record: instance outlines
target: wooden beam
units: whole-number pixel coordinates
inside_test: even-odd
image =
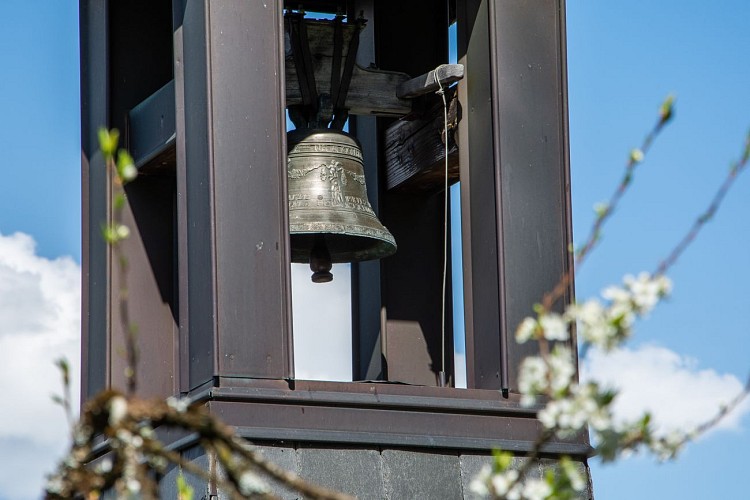
[[[364,68],[355,64],[346,102],[350,115],[403,116],[411,111],[411,102],[396,97],[396,88],[411,79],[406,73],[380,70],[375,68]],[[314,69],[317,94],[330,94],[333,51],[333,25],[330,21],[305,19],[309,47]],[[302,104],[302,96],[299,86],[299,81],[293,59],[291,46],[287,40],[285,51],[286,93],[286,106]],[[349,43],[355,28],[353,24],[343,23],[343,57],[347,56]]]
[[[440,87],[447,88],[452,84],[462,79],[464,75],[464,67],[460,64],[447,64],[439,67],[437,72],[440,84],[436,76],[436,71],[432,70],[425,74],[402,83],[396,90],[396,97],[403,99],[410,99],[437,91]]]
[[[444,185],[444,148],[445,142],[444,117],[442,100],[435,97],[425,113],[413,113],[397,121],[385,131],[385,152],[387,188],[408,191],[440,191]],[[449,183],[457,182],[459,178],[458,146],[454,134],[461,116],[461,110],[455,87],[447,89],[446,94],[448,105]]]

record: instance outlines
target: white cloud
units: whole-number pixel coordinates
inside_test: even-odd
[[[78,408],[80,361],[80,268],[70,257],[63,257],[52,260],[36,255],[34,238],[19,232],[9,236],[0,235],[0,385],[4,399],[3,410],[0,414],[0,463],[4,464],[0,471],[0,498],[39,498],[44,475],[52,470],[68,442],[68,427],[62,408],[52,402],[51,394],[61,394],[61,377],[53,362],[63,356],[71,363],[72,377],[73,407]]]
[[[699,369],[697,361],[680,355],[666,348],[653,345],[644,345],[633,349],[623,348],[608,355],[591,350],[582,364],[581,374],[582,380],[593,378],[611,387],[619,388],[620,392],[615,402],[614,410],[617,418],[632,420],[642,415],[644,411],[650,411],[659,430],[676,429],[687,430],[708,420],[715,415],[721,405],[730,402],[743,388],[743,382],[732,374],[721,374],[709,369]],[[746,399],[738,408],[719,423],[716,429],[739,429],[744,416],[750,413],[750,401]]]

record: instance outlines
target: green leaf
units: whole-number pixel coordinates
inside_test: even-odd
[[[131,155],[125,149],[121,149],[118,151],[117,166],[117,171],[118,175],[123,182],[123,184],[127,183],[135,179],[138,173]]]
[[[670,94],[663,102],[660,107],[659,112],[660,120],[660,124],[664,124],[670,120],[673,116],[674,112],[674,105],[675,97]]]
[[[114,208],[118,210],[123,208],[125,204],[126,201],[125,197],[123,193],[119,193],[114,197],[113,204]]]
[[[176,480],[178,492],[178,500],[192,500],[194,493],[194,489],[188,484],[183,475],[181,470]]]
[[[100,149],[106,158],[110,158],[114,157],[117,147],[119,139],[119,131],[116,129],[109,130],[105,128],[99,128],[98,133],[99,145]]]
[[[513,454],[509,452],[500,450],[493,450],[493,454],[495,462],[495,472],[501,472],[507,470],[511,466],[513,458]]]

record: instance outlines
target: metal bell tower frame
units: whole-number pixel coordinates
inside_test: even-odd
[[[122,340],[116,308],[117,277],[111,270],[112,253],[100,237],[100,226],[111,214],[110,188],[96,139],[99,126],[119,127],[142,175],[128,187],[129,210],[125,221],[133,229],[124,249],[130,258],[131,314],[139,328],[141,396],[186,395],[205,404],[281,464],[312,480],[368,498],[463,497],[471,477],[498,447],[522,454],[530,450],[540,428],[533,410],[519,405],[517,368],[534,347],[514,344],[512,330],[573,263],[567,248],[571,240],[564,0],[409,0],[303,0],[289,3],[311,11],[363,13],[369,27],[362,33],[357,61],[360,66],[421,76],[447,60],[448,24],[458,22],[459,61],[466,70],[457,92],[462,114],[458,123],[456,158],[461,179],[464,284],[465,319],[468,390],[436,386],[434,359],[439,348],[442,199],[433,192],[388,189],[385,137],[395,118],[359,113],[351,125],[363,148],[368,195],[378,216],[394,235],[400,248],[393,258],[353,266],[353,383],[296,380],[293,373],[290,267],[287,196],[285,109],[290,96],[282,0],[80,0],[83,199],[83,400],[109,386],[123,386]],[[573,455],[583,465],[590,450],[585,434],[572,440],[550,442],[545,453]],[[183,455],[210,466],[191,436],[166,436]],[[404,102],[408,112],[424,108],[418,99]]]

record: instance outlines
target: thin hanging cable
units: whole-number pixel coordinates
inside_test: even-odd
[[[448,209],[449,197],[448,174],[448,110],[447,103],[443,86],[439,76],[439,70],[447,65],[441,63],[434,71],[434,77],[440,89],[435,92],[441,96],[443,104],[444,124],[444,185],[444,231],[442,291],[441,318],[441,348],[442,356],[441,379],[441,384],[445,384],[446,371],[445,360],[445,344],[446,336],[445,332],[446,312],[447,267],[448,259]]]

